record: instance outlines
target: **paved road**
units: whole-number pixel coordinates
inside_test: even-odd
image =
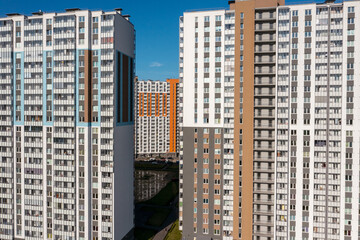
[[[153,240],[164,240],[169,230],[170,230],[173,223],[170,224],[159,232],[154,236]]]

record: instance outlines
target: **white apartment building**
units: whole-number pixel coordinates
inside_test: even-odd
[[[121,15],[121,8],[111,12],[68,9],[62,13],[37,12],[27,16],[14,13],[0,19],[0,112],[0,239],[54,239],[59,240],[92,239],[107,240],[124,238],[133,229],[133,110],[134,44],[134,28],[127,16]]]
[[[360,46],[360,30],[356,20],[360,13],[360,1],[346,1],[340,4],[329,1],[322,4],[311,4],[284,6],[277,8],[278,27],[277,34],[277,93],[276,180],[276,213],[275,222],[276,228],[275,239],[359,239],[359,171],[360,127],[356,124],[360,123],[360,85],[357,80],[360,76],[360,55],[358,47]]]
[[[247,1],[230,1],[230,10],[187,12],[180,19],[180,152],[180,226],[186,239],[248,239],[265,240],[272,239],[274,234],[274,196],[275,140],[275,113],[276,20],[276,7],[283,4],[283,1],[272,1],[251,0]]]
[[[284,5],[284,1],[230,0],[230,10],[219,10],[195,12],[186,12],[180,19],[180,197],[180,228],[185,239],[223,239],[290,240],[359,239],[359,170],[360,129],[357,125],[360,115],[360,86],[356,80],[360,75],[359,30],[356,19],[360,11],[360,1],[347,1],[339,3],[332,1],[315,4]]]
[[[177,112],[178,100],[178,79],[169,79],[166,81],[140,80],[135,82],[135,87],[136,91],[135,95],[136,117],[136,132],[135,134],[136,156],[146,156],[170,154],[176,154],[178,150],[177,144],[178,136],[178,116]]]
[[[233,173],[234,103],[234,63],[235,15],[234,11],[214,10],[215,11],[185,12],[180,20],[180,126],[180,228],[183,232],[183,237],[190,239],[197,237],[201,239],[218,239],[222,236],[229,240],[233,229]]]

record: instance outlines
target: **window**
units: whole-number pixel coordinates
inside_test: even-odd
[[[354,7],[348,7],[348,11],[349,13],[353,13],[354,11]]]
[[[354,30],[348,30],[347,34],[350,35],[354,35],[355,34]]]
[[[46,19],[46,23],[47,25],[51,25],[52,23],[52,19]]]
[[[85,22],[85,17],[84,16],[80,16],[79,18],[79,22]]]
[[[216,17],[216,21],[221,21],[221,16],[219,15],[217,16]]]
[[[311,14],[311,9],[306,9],[305,11],[305,15],[311,15],[312,13]]]
[[[293,12],[292,10],[292,15],[294,16],[298,16],[298,10],[294,10]]]
[[[210,17],[209,16],[205,16],[204,19],[205,22],[209,22],[210,21]]]
[[[98,17],[93,17],[93,22],[96,23],[98,22]]]

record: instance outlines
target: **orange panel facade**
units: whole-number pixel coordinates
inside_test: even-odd
[[[177,86],[180,80],[176,79],[168,79],[167,82],[169,83],[170,93],[170,148],[169,152],[175,153],[177,150]]]
[[[156,129],[155,131],[161,131],[161,134],[167,134],[164,138],[164,143],[159,143],[163,146],[166,146],[164,153],[177,153],[178,124],[177,117],[177,101],[178,97],[177,94],[178,83],[179,83],[178,79],[169,79],[165,82],[153,81],[138,81],[136,97],[137,101],[137,116],[139,119],[138,124],[142,124],[141,118],[147,118],[147,128],[151,127]],[[149,138],[150,140],[155,136],[150,136],[145,137],[145,143]],[[145,126],[139,126],[139,129],[145,129]]]

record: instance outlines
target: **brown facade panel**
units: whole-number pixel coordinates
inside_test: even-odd
[[[85,50],[84,53],[84,102],[84,122],[88,122],[87,123],[91,122],[91,117],[92,109],[91,105],[92,99],[92,93],[91,95],[92,88],[91,77],[92,79],[91,70],[91,50]]]
[[[236,1],[230,2],[230,9],[235,11],[235,36],[242,34],[247,37],[242,41],[239,37],[235,37],[235,56],[243,55],[246,61],[241,62],[239,57],[235,58],[234,104],[234,163],[242,163],[242,167],[240,164],[234,164],[234,197],[233,206],[234,210],[233,215],[233,231],[232,235],[233,239],[245,239],[243,240],[253,239],[253,214],[254,216],[253,207],[253,174],[254,140],[254,78],[254,68],[255,30],[255,10],[258,8],[275,8],[276,6],[285,4],[284,0],[272,0],[268,1],[252,0],[247,1]],[[242,106],[244,115],[240,115],[240,98],[244,99]],[[243,77],[243,92],[241,97],[240,88],[241,86],[240,77]],[[247,140],[240,142],[240,131],[242,134],[242,138]],[[242,65],[244,70],[240,74],[240,66]],[[242,22],[244,26],[243,30],[239,27]],[[240,18],[241,13],[245,13],[243,19]],[[240,152],[242,149],[242,159],[240,159]],[[243,45],[243,51],[241,51],[240,45]]]

